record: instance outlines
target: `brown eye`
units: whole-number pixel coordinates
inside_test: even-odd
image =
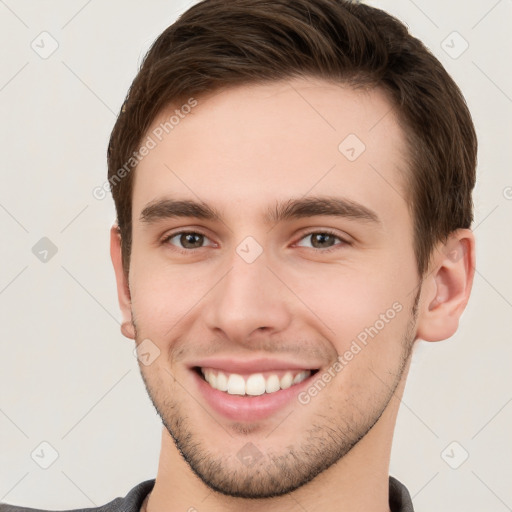
[[[187,233],[185,234],[181,234],[179,240],[184,248],[197,248],[201,246],[204,238],[203,235],[194,233]]]
[[[318,231],[316,232],[311,232],[305,235],[297,245],[304,247],[309,247],[320,250],[324,249],[328,251],[330,249],[335,249],[339,245],[344,245],[347,243],[341,238],[333,233],[326,231]],[[302,241],[309,240],[311,245],[305,245]],[[342,243],[336,243],[337,241]]]
[[[167,237],[164,241],[164,243],[168,243],[180,249],[187,249],[191,250],[196,249],[203,247],[204,241],[209,239],[204,235],[200,233],[196,232],[180,232],[171,235]]]
[[[329,234],[325,233],[316,233],[311,235],[310,234],[313,247],[318,248],[322,248],[331,247],[333,242],[334,242],[335,237]]]

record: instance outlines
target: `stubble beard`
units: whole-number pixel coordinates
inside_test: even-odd
[[[145,375],[141,365],[141,374],[151,401],[181,455],[198,478],[211,489],[228,496],[249,499],[271,498],[285,495],[303,486],[344,457],[375,425],[389,404],[402,378],[412,352],[420,289],[417,293],[401,343],[401,354],[395,368],[387,369],[395,377],[391,385],[382,383],[382,392],[371,405],[351,402],[352,410],[347,412],[341,408],[344,418],[330,408],[322,416],[318,415],[303,433],[301,442],[284,447],[279,451],[269,448],[263,452],[256,447],[261,456],[252,465],[244,465],[236,455],[243,446],[238,437],[233,437],[233,453],[223,454],[212,450],[198,432],[194,422],[186,413],[186,400],[195,405],[194,399],[180,385],[174,387],[185,400],[177,399],[167,391],[161,390],[158,385],[153,385]],[[257,426],[238,424],[234,428],[241,436],[250,434],[251,430],[258,430]],[[137,342],[142,341],[136,334]]]

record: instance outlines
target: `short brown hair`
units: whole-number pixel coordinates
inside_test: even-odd
[[[419,275],[425,274],[434,245],[459,228],[470,228],[473,218],[472,192],[476,177],[477,140],[472,120],[462,93],[441,64],[419,40],[411,36],[404,24],[385,12],[369,6],[344,0],[204,0],[194,5],[158,37],[146,55],[128,93],[111,135],[108,150],[108,177],[116,208],[122,246],[123,268],[128,275],[131,248],[133,172],[118,174],[138,148],[152,122],[163,109],[192,97],[237,85],[263,83],[298,77],[314,77],[358,87],[379,87],[387,92],[403,128],[408,145],[410,171],[407,176],[407,198],[414,224],[414,247]]]

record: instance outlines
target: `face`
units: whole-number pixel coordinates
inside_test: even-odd
[[[164,424],[193,471],[211,488],[232,496],[267,497],[291,492],[334,464],[364,437],[385,411],[402,376],[415,336],[415,304],[419,282],[413,248],[412,221],[406,201],[403,174],[407,169],[404,137],[382,91],[359,91],[317,80],[298,79],[286,82],[238,87],[197,99],[197,105],[159,141],[155,134],[176,108],[162,113],[147,132],[157,143],[136,168],[133,198],[133,241],[129,276],[130,306],[136,342],[150,348],[150,364],[139,365],[150,396]]]

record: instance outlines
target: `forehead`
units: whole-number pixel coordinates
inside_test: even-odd
[[[380,89],[355,90],[346,86],[313,79],[294,79],[266,84],[238,86],[197,97],[187,103],[193,108],[174,105],[161,112],[147,131],[145,139],[151,138],[153,147],[137,166],[134,179],[133,210],[134,222],[147,203],[168,196],[200,200],[220,209],[229,204],[257,215],[277,201],[314,194],[336,194],[390,213],[407,213],[405,188],[402,174],[407,168],[405,139],[390,102]]]

